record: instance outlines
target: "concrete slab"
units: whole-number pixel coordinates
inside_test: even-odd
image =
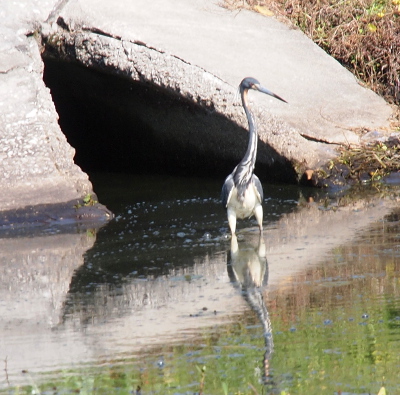
[[[149,2],[145,0],[110,2],[103,0],[73,0],[59,13],[71,26],[84,24],[88,28],[94,27],[113,36],[134,42],[142,42],[148,47],[176,56],[186,62],[204,69],[236,88],[245,76],[254,76],[264,85],[290,102],[288,107],[270,98],[257,96],[255,100],[266,108],[280,120],[287,123],[303,136],[315,140],[338,144],[359,143],[359,136],[354,132],[364,130],[388,130],[392,109],[383,99],[359,84],[353,75],[299,31],[292,29],[273,18],[245,10],[232,11],[222,8],[216,0],[156,0]]]
[[[14,2],[2,1],[0,7],[0,190],[0,211],[47,203],[51,204],[77,199],[93,190],[87,176],[73,162],[74,151],[68,144],[57,122],[57,115],[49,91],[45,86],[42,78],[43,66],[38,46],[34,37],[29,35],[49,14],[54,5],[52,1]]]

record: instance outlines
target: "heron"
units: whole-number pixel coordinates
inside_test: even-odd
[[[263,210],[262,206],[263,198],[263,189],[259,178],[253,173],[256,161],[258,136],[254,117],[248,106],[248,91],[252,89],[267,94],[286,103],[288,102],[262,86],[259,81],[250,77],[242,79],[239,88],[243,107],[248,121],[249,131],[249,140],[247,150],[243,158],[230,175],[226,178],[222,188],[221,198],[223,206],[227,209],[228,222],[232,235],[235,235],[237,218],[241,219],[248,218],[254,215],[259,226],[260,234],[263,234]]]

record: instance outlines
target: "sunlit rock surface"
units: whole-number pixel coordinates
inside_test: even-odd
[[[176,12],[177,3],[158,1],[150,3],[139,1],[128,6],[86,1],[69,3],[55,12],[52,24],[43,26],[44,45],[48,54],[106,72],[119,73],[129,79],[163,88],[190,100],[202,108],[222,114],[246,129],[247,123],[235,92],[242,78],[251,75],[288,101],[289,106],[263,95],[253,96],[255,115],[259,125],[260,140],[268,145],[270,161],[280,161],[282,166],[285,159],[311,168],[333,155],[335,144],[359,144],[359,134],[365,129],[387,129],[392,111],[383,99],[359,85],[354,76],[302,34],[270,18],[245,10],[235,13],[222,8],[213,2],[179,1],[180,13]],[[200,143],[207,134],[206,128],[203,136],[193,134],[192,138]],[[228,140],[231,145],[240,152],[234,141]],[[220,145],[222,157],[226,146]],[[267,160],[260,155],[260,162]],[[214,130],[219,133],[217,125]]]
[[[14,2],[2,2],[0,17],[0,53],[0,189],[0,211],[43,203],[58,203],[78,198],[91,191],[91,186],[87,176],[73,162],[74,150],[70,147],[57,122],[57,115],[49,91],[45,86],[42,79],[43,67],[39,48],[34,36],[26,36],[34,31],[36,25],[46,19],[52,8],[52,2]]]

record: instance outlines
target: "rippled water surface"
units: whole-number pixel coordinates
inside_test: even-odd
[[[400,226],[395,189],[388,198],[372,194],[360,201],[348,194],[334,201],[319,191],[283,186],[265,186],[264,237],[260,239],[254,220],[238,222],[238,238],[226,237],[227,221],[219,200],[220,183],[201,179],[121,176],[123,175],[93,175],[94,185],[100,199],[117,217],[102,229],[75,233],[49,232],[49,236],[0,239],[0,365],[0,393],[11,394],[133,394],[376,394],[383,385],[390,394],[400,393]]]

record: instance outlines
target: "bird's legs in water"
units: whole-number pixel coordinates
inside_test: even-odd
[[[254,210],[254,214],[258,224],[260,232],[260,235],[263,235],[263,209],[261,204],[259,205],[257,205]]]
[[[232,235],[235,235],[237,218],[236,219],[236,214],[235,210],[228,207],[227,211],[228,221],[229,226]],[[261,237],[263,234],[263,209],[261,204],[256,206],[254,210],[254,214],[258,224],[260,235]]]
[[[235,235],[236,227],[236,214],[235,210],[234,210],[229,207],[228,206],[227,213],[228,221],[232,236],[233,235]]]

